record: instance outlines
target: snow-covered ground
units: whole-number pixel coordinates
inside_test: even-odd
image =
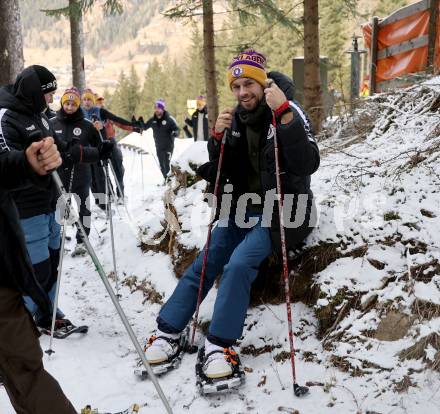
[[[331,151],[323,158],[320,169],[312,178],[321,213],[320,227],[309,240],[309,244],[343,242],[348,246],[342,254],[367,243],[368,251],[364,258],[384,264],[382,270],[360,257],[340,257],[313,277],[322,294],[315,307],[296,302],[293,306],[295,342],[297,350],[297,374],[299,383],[314,382],[307,397],[298,400],[292,394],[290,361],[277,362],[280,353],[289,349],[284,305],[262,305],[249,309],[244,337],[237,349],[272,347],[272,351],[256,356],[242,353],[241,358],[246,370],[246,382],[243,387],[228,394],[208,397],[199,395],[195,387],[194,368],[196,355],[185,355],[180,368],[158,379],[175,413],[266,413],[330,414],[387,414],[440,413],[440,381],[438,371],[430,371],[420,359],[399,361],[395,354],[414,343],[413,337],[439,333],[439,318],[417,322],[407,335],[396,341],[381,341],[361,334],[376,327],[381,318],[374,309],[362,315],[355,309],[342,318],[335,331],[340,330],[343,340],[335,341],[337,349],[324,348],[317,336],[318,324],[316,309],[327,306],[341,290],[359,293],[364,301],[368,295],[378,294],[378,302],[414,303],[415,297],[440,304],[439,274],[428,283],[414,282],[413,291],[405,291],[397,281],[407,273],[407,266],[440,258],[440,243],[438,163],[406,171],[399,169],[419,149],[428,159],[439,154],[424,154],[425,147],[438,143],[439,114],[418,114],[415,102],[414,117],[408,109],[395,117],[392,126],[381,132],[380,121],[368,138],[340,151]],[[74,258],[65,254],[60,306],[73,323],[90,325],[89,334],[54,341],[55,354],[43,357],[45,366],[58,380],[78,411],[88,403],[104,411],[117,411],[133,403],[146,404],[141,413],[166,413],[151,381],[140,381],[133,374],[137,356],[90,258]],[[124,148],[125,182],[131,220],[120,210],[115,219],[117,269],[121,280],[133,276],[149,282],[166,300],[176,285],[171,258],[163,253],[141,253],[136,226],[141,225],[151,237],[161,229],[160,221],[164,216],[162,178],[154,154],[154,145],[149,132],[142,135],[132,134],[124,141],[149,153],[143,155],[135,149]],[[206,205],[200,201],[204,185],[201,181],[189,189],[180,190],[174,201],[183,230],[178,241],[188,247],[201,247],[206,237]],[[120,288],[121,303],[139,340],[143,342],[153,329],[160,305],[147,300],[140,291],[132,293],[127,285]],[[99,211],[94,210],[91,240],[108,274],[113,271],[109,228]],[[176,140],[175,157],[183,169],[190,169],[191,153],[197,161],[207,156],[202,143],[193,144],[193,140]],[[330,356],[336,356],[361,369],[364,360],[371,364],[369,373],[357,376],[342,371],[329,362]],[[425,254],[415,253],[406,258],[406,243],[415,238],[427,243]],[[215,297],[214,288],[201,307],[200,319],[209,320]],[[13,413],[4,390],[0,388],[0,414]],[[413,385],[399,393],[393,385],[408,375]],[[385,246],[382,241],[395,235],[398,230],[403,237],[393,245]],[[74,246],[74,229],[68,228],[72,240],[66,244],[70,251]],[[49,337],[41,337],[42,350],[48,349]],[[323,147],[336,148],[335,141],[325,141]],[[433,218],[419,213],[421,209],[433,213]],[[398,277],[384,286],[391,273]],[[417,222],[418,228],[404,224]],[[437,351],[431,347],[431,360]]]

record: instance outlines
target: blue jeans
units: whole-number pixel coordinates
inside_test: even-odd
[[[229,218],[227,226],[217,226],[213,228],[203,286],[202,295],[202,301],[213,285],[216,277],[222,274],[209,330],[208,340],[210,336],[232,344],[237,339],[241,337],[247,310],[249,303],[251,285],[257,276],[259,266],[264,259],[272,253],[272,246],[269,227],[261,227],[261,216],[253,214],[253,217],[260,217],[258,224],[251,228],[239,228],[233,219]],[[182,331],[188,323],[196,309],[198,290],[204,254],[204,249],[189,268],[184,273],[172,295],[162,308],[158,316],[159,329],[161,328],[161,324],[178,332]]]
[[[60,249],[60,226],[55,219],[55,213],[48,213],[20,220],[25,237],[27,250],[34,268],[38,281],[42,284],[49,296],[53,305],[56,291],[56,285],[52,282],[49,286],[45,286],[44,280],[53,280],[53,275],[48,274],[57,270],[51,267],[58,265],[50,263],[51,254]],[[34,301],[28,296],[24,296],[24,301],[27,308],[32,315],[37,314],[38,308]],[[59,318],[65,315],[59,310],[57,310]],[[40,275],[43,269],[46,274]]]

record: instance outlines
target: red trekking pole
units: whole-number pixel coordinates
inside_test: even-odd
[[[195,313],[190,345],[188,349],[188,353],[193,353],[197,352],[197,348],[194,344],[194,338],[198,320],[199,308],[201,303],[204,278],[206,271],[206,269],[212,230],[214,220],[211,220],[208,227],[208,233],[204,251],[204,255],[199,285],[198,292],[197,304]],[[223,159],[224,150],[227,134],[228,129],[225,129],[223,135],[221,142],[219,159],[218,163],[214,188],[214,194],[215,206],[217,206],[218,189],[219,185],[221,171]]]
[[[283,273],[285,297],[287,312],[288,328],[288,332],[290,348],[293,385],[293,389],[295,396],[300,397],[307,394],[309,391],[308,387],[298,385],[296,380],[295,359],[295,351],[293,339],[292,316],[290,299],[289,274],[287,258],[287,253],[285,237],[283,207],[283,195],[281,185],[279,161],[279,153],[276,129],[276,117],[274,112],[272,122],[274,133],[274,147],[277,191],[278,197],[278,206],[280,226],[281,245],[283,262]]]

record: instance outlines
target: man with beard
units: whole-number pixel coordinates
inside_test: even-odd
[[[59,170],[60,176],[67,191],[79,197],[78,203],[79,207],[79,217],[88,236],[90,232],[91,221],[90,202],[89,197],[90,193],[91,175],[90,163],[95,163],[101,160],[110,158],[113,150],[114,142],[110,141],[101,142],[98,132],[92,123],[84,118],[84,112],[80,109],[81,97],[78,88],[72,87],[64,92],[61,98],[61,108],[50,122],[58,137],[64,144],[68,154]],[[78,256],[86,254],[82,233],[78,230],[76,234],[77,245],[71,256]]]
[[[295,222],[296,215],[303,220],[296,228],[286,227],[287,248],[293,249],[299,246],[312,229],[312,193],[310,189],[310,176],[319,167],[319,151],[305,113],[292,99],[293,84],[290,79],[278,72],[266,72],[264,55],[249,48],[234,58],[227,71],[227,79],[232,93],[238,104],[235,108],[227,108],[220,112],[208,143],[210,161],[199,168],[197,173],[213,185],[215,181],[222,139],[226,132],[220,180],[220,189],[227,183],[231,189],[227,195],[232,201],[230,213],[221,209],[218,224],[212,231],[202,293],[202,299],[206,296],[218,276],[222,274],[207,337],[199,355],[203,373],[206,378],[230,380],[240,359],[232,347],[241,336],[249,303],[251,286],[257,276],[259,264],[273,252],[281,252],[280,239],[280,222],[275,200],[276,184],[274,137],[276,131],[280,157],[282,186],[285,196],[294,199],[285,215],[289,221]],[[204,258],[203,250],[185,272],[171,296],[161,309],[157,318],[158,328],[156,334],[150,338],[146,351],[147,360],[154,366],[167,363],[181,351],[181,336],[196,309],[199,284]],[[276,126],[272,125],[273,114],[276,118]],[[223,205],[219,199],[217,206]]]

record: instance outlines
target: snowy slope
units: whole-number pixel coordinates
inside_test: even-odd
[[[439,316],[415,320],[406,334],[398,340],[382,340],[367,334],[377,329],[387,305],[409,315],[416,298],[435,304],[440,304],[439,274],[433,264],[429,280],[405,279],[409,267],[440,259],[439,149],[429,155],[429,150],[439,145],[439,113],[423,109],[439,94],[439,78],[430,87],[431,101],[424,94],[411,96],[412,106],[402,98],[385,97],[373,131],[349,146],[343,148],[339,134],[322,143],[321,148],[325,154],[319,170],[313,177],[312,184],[320,211],[320,226],[307,241],[310,249],[323,243],[334,244],[340,256],[313,275],[313,282],[319,289],[319,299],[313,304],[294,303],[293,309],[298,381],[315,383],[309,396],[299,400],[292,395],[290,362],[280,357],[288,348],[284,305],[262,305],[249,309],[244,336],[239,348],[247,374],[246,384],[238,391],[216,397],[203,397],[197,394],[194,379],[195,355],[185,355],[179,369],[158,379],[175,413],[294,413],[296,408],[301,414],[440,413],[440,383],[438,371],[428,369],[427,364],[438,352],[433,344],[426,347],[426,358],[400,360],[396,354],[440,329]],[[45,366],[58,380],[78,410],[89,403],[104,411],[122,409],[134,402],[148,405],[140,412],[161,413],[165,411],[151,382],[138,380],[133,374],[137,357],[90,258],[72,258],[66,254],[60,306],[74,322],[89,324],[89,334],[54,342],[55,355],[44,357]],[[133,147],[124,149],[125,180],[132,223],[121,210],[115,219],[117,266],[120,279],[143,280],[166,300],[176,285],[171,258],[163,252],[140,252],[137,225],[145,229],[147,239],[160,231],[164,212],[162,179],[154,157],[154,144],[148,132],[141,137],[133,133],[124,141]],[[199,182],[192,187],[179,190],[174,202],[183,230],[178,237],[179,244],[189,247],[202,247],[206,236],[207,208],[200,200],[205,183]],[[156,296],[149,300],[139,291],[131,292],[129,286],[123,284],[121,303],[140,341],[144,340],[155,326],[155,318],[160,307]],[[108,274],[113,270],[109,231],[99,212],[94,211],[91,239]],[[194,144],[192,140],[177,140],[174,157],[183,169],[191,169],[191,162],[200,162],[206,155],[200,143]],[[323,343],[318,335],[320,311],[332,305],[338,312],[347,304],[347,309]],[[201,307],[201,320],[209,320],[215,297],[214,289]],[[0,389],[0,414],[13,413],[4,390]],[[355,296],[361,304],[374,297],[376,305],[364,309],[346,298]],[[365,253],[355,258],[349,254],[360,247]],[[266,351],[255,357],[247,351],[253,348]],[[48,337],[41,337],[42,348],[47,349]],[[134,147],[139,147],[150,154],[141,155]],[[405,388],[405,377],[414,385]],[[70,251],[75,246],[72,240],[67,246]],[[69,228],[68,234],[74,236],[73,228]],[[423,250],[416,241],[425,243]],[[418,154],[425,159],[413,158]],[[421,210],[433,213],[424,215]]]

